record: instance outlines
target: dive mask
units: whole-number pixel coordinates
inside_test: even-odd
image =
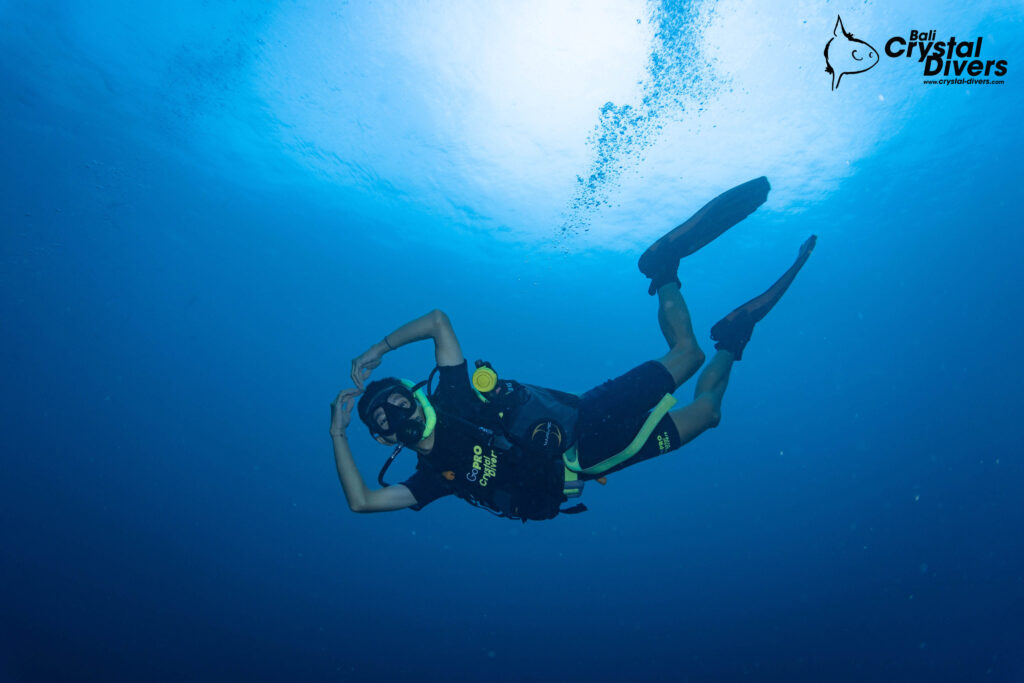
[[[364,420],[367,424],[372,436],[394,436],[401,444],[412,446],[419,442],[424,437],[425,425],[424,420],[413,418],[418,404],[412,392],[407,387],[399,385],[393,385],[384,388],[371,400]],[[378,408],[383,409],[387,424],[387,429],[382,429],[373,417]],[[407,405],[403,406],[395,405],[388,400],[392,395],[397,393],[407,400]]]

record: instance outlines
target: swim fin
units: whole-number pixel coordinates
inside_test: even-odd
[[[660,286],[669,282],[679,282],[676,274],[679,259],[695,252],[712,241],[731,227],[744,219],[766,201],[770,186],[766,177],[762,176],[737,186],[723,193],[710,201],[687,221],[678,226],[651,245],[640,258],[638,264],[640,271],[651,280],[649,294],[653,295]]]
[[[766,316],[775,304],[779,301],[809,257],[816,245],[816,236],[812,235],[801,247],[796,261],[767,291],[735,309],[711,328],[711,338],[716,341],[715,349],[731,351],[737,360],[741,360],[743,351],[751,336],[754,325]]]

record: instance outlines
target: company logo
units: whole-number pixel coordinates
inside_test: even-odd
[[[1003,82],[974,78],[978,76],[1004,76],[1007,72],[1007,60],[982,59],[982,37],[967,41],[958,41],[955,37],[950,37],[948,41],[936,41],[937,30],[924,31],[910,30],[908,40],[900,36],[890,37],[885,46],[885,52],[888,57],[895,58],[903,57],[910,58],[916,55],[918,63],[923,63],[923,76],[929,77],[942,76],[955,78],[944,78],[923,81],[927,83],[950,84],[986,84]],[[969,76],[965,80],[960,76]]]
[[[549,453],[560,453],[563,441],[563,432],[560,426],[555,421],[548,419],[543,419],[533,425],[530,431],[531,446],[540,452]]]
[[[1005,84],[999,77],[1005,76],[1008,70],[1008,59],[983,59],[983,39],[979,37],[969,40],[959,40],[954,36],[942,41],[937,40],[937,30],[910,30],[905,37],[899,35],[889,38],[885,43],[884,54],[891,59],[910,60],[921,65],[924,84],[953,85],[957,84],[972,85]],[[875,48],[846,30],[841,18],[838,14],[832,37],[826,44],[824,51],[827,73],[831,75],[831,88],[834,92],[839,86],[843,75],[867,72],[879,62],[880,54]]]
[[[483,448],[474,444],[471,469],[466,475],[466,479],[472,482],[477,482],[479,478],[479,486],[487,486],[489,480],[497,475],[497,465],[498,457],[496,452],[492,448],[489,454],[485,454]]]
[[[843,75],[861,73],[873,68],[879,62],[879,54],[872,46],[861,40],[856,39],[852,33],[846,30],[839,15],[833,31],[833,36],[827,43],[824,50],[826,65],[825,71],[832,76],[832,91],[837,90]]]

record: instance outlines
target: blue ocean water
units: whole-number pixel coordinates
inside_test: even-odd
[[[1024,473],[1019,444],[1021,314],[1019,216],[1024,15],[1018,2],[874,2],[340,3],[33,3],[0,1],[3,149],[0,159],[0,303],[3,433],[0,678],[13,681],[263,680],[1024,681]],[[349,382],[350,360],[400,325],[436,307],[448,313],[468,359],[487,358],[506,376],[580,392],[666,351],[636,258],[651,241],[726,188],[764,173],[774,188],[761,210],[683,264],[679,275],[702,343],[717,318],[772,283],[810,233],[820,236],[814,256],[734,368],[720,426],[680,450],[586,487],[587,514],[524,525],[495,518],[449,497],[422,510],[360,516],[349,511],[334,471],[327,405]],[[982,40],[981,60],[1007,60],[1003,84],[926,84],[919,61],[883,53],[889,38],[934,29],[941,39]],[[822,53],[840,15],[846,29],[882,53],[872,70],[846,74],[833,92]],[[389,354],[378,373],[423,379],[434,363],[426,341]],[[357,423],[349,430],[358,465],[370,481],[387,454]],[[412,473],[412,456],[402,454],[391,478]]]

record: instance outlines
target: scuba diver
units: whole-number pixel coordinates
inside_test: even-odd
[[[702,367],[706,359],[695,337],[677,273],[680,259],[703,247],[765,203],[770,186],[764,176],[738,186],[715,198],[688,220],[657,240],[639,259],[639,269],[650,281],[649,293],[658,297],[658,323],[670,350],[662,357],[645,363],[578,396],[500,377],[488,362],[477,361],[471,373],[448,317],[437,309],[396,329],[352,361],[351,376],[356,388],[341,391],[331,406],[331,432],[338,475],[351,510],[358,512],[379,512],[410,508],[417,511],[441,497],[453,494],[472,504],[513,520],[542,520],[587,509],[582,505],[562,507],[570,498],[580,497],[585,481],[604,482],[607,475],[678,448],[719,423],[722,403],[733,363],[741,359],[754,327],[781,298],[813,251],[817,237],[811,236],[800,248],[796,261],[768,290],[730,312],[710,329],[717,351],[698,377],[692,402],[677,408],[672,393]],[[419,383],[388,377],[363,385],[384,355],[405,345],[432,338],[437,363],[427,380]],[[357,413],[375,440],[394,449],[378,476],[379,490],[368,487],[356,466],[345,434],[358,395]],[[404,447],[417,452],[416,473],[398,485],[384,482],[385,471]]]

